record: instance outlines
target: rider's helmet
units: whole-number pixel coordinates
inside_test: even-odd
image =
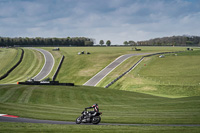
[[[94,111],[98,112],[99,111],[98,104],[96,103],[92,106],[94,109]]]
[[[97,107],[98,109],[98,104],[97,103],[93,104],[92,108],[93,107]]]

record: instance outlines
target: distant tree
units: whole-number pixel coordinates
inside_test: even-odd
[[[132,41],[130,41],[128,42],[130,46],[132,46],[136,45],[136,42]]]
[[[99,44],[101,44],[101,47],[104,43],[104,41],[103,40],[100,40]]]
[[[85,41],[85,46],[93,46],[93,42],[89,41]]]
[[[124,43],[123,43],[126,47],[129,43],[126,41],[124,41]]]
[[[107,46],[110,46],[111,45],[111,41],[109,39],[106,43]]]

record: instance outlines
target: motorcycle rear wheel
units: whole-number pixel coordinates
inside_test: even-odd
[[[101,121],[101,117],[99,116],[95,116],[94,118],[93,116],[92,122],[93,124],[97,124]]]
[[[78,117],[76,120],[76,124],[80,124],[82,121],[81,117]]]

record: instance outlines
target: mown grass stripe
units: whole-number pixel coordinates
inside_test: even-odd
[[[29,60],[32,59],[30,55],[31,54],[29,50],[28,52],[26,48],[24,51],[25,51],[24,54],[24,60],[22,60],[22,61],[18,68],[17,68],[12,72],[14,73],[12,73],[4,80],[2,80],[8,83],[16,83],[16,81],[20,81],[18,79],[22,77],[26,71],[27,69],[27,58],[29,58]],[[29,63],[28,66],[30,65]]]
[[[18,100],[18,103],[28,103],[30,96],[31,98],[32,92],[33,91],[35,87],[31,87],[26,89],[25,89],[21,95]]]
[[[11,82],[16,82],[28,77],[29,77],[29,72],[31,72],[31,71],[35,66],[36,59],[33,53],[33,51],[29,50],[29,52],[27,51],[25,56],[26,58],[26,62],[23,62],[23,66],[26,66],[26,71],[23,71],[23,70],[22,66],[21,69],[18,70],[18,73],[21,73],[20,77],[16,77],[11,79],[13,81]]]
[[[20,54],[19,49],[4,49],[0,56],[1,65],[0,68],[0,76],[4,74],[8,69],[9,71],[10,66],[11,68],[16,61],[17,63]]]
[[[1,105],[10,106],[14,106],[14,105],[20,108],[28,108],[32,109],[31,108],[33,109],[46,110],[44,109],[48,110],[50,109],[59,111],[60,109],[60,111],[67,110],[71,110],[71,111],[79,109],[79,107],[73,106],[67,107],[69,106],[62,106],[54,105],[40,104],[30,104],[30,101],[28,104],[14,103],[0,103]]]
[[[27,79],[28,77],[31,78],[34,73],[36,73],[37,70],[38,72],[38,68],[37,67],[39,63],[37,60],[36,52],[31,50],[30,49],[31,53],[27,56],[31,57],[33,57],[28,60],[32,59],[31,60],[31,65],[30,62],[25,62],[24,66],[25,64],[25,66],[29,66],[27,70],[26,68],[26,71],[22,74],[24,75],[22,75],[18,78],[15,79],[11,82],[15,82],[20,81],[24,79]],[[21,70],[20,71],[21,73]]]
[[[43,65],[43,61],[44,61],[42,56],[41,53],[34,50],[26,49],[24,49],[25,53],[24,58],[21,64],[11,73],[10,74],[8,77],[3,80],[0,81],[0,83],[15,83],[21,81],[26,81],[27,79],[32,77],[37,74],[40,70],[42,65]]]
[[[24,51],[25,50],[21,49],[22,53],[21,51],[20,59],[18,60],[17,60],[16,64],[9,69],[4,75],[0,77],[0,80],[4,79],[13,71],[17,68],[22,61],[24,56]]]
[[[78,108],[74,109],[76,108],[70,108],[72,109],[66,108],[61,108],[57,106],[53,106],[48,108],[40,107],[42,105],[38,106],[33,106],[25,104],[24,106],[19,104],[14,104],[0,103],[0,105],[3,111],[4,108],[11,110],[16,110],[20,111],[21,110],[26,112],[27,113],[38,113],[37,115],[39,115],[39,113],[53,114],[59,115],[62,114],[64,115],[69,114],[73,114],[79,112]]]
[[[17,90],[19,87],[14,87],[9,89],[8,89],[5,94],[1,97],[0,98],[0,102],[4,103],[5,102],[11,98]]]

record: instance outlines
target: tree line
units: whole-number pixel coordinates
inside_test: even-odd
[[[1,48],[3,45],[4,47],[9,46],[93,46],[94,44],[94,40],[89,38],[81,37],[77,37],[69,38],[71,37],[61,38],[46,38],[38,37],[34,38],[24,37],[25,38],[21,37],[12,38],[8,37],[0,37],[0,44]]]
[[[184,35],[186,36],[179,36],[165,37],[152,39],[144,41],[136,41],[138,42],[130,41],[125,41],[122,43],[126,46],[134,46],[138,45],[145,46],[197,46],[199,45],[200,47],[200,37],[198,36],[188,36]]]
[[[168,37],[158,38],[152,39],[145,41],[139,41],[138,40],[137,45],[154,46],[195,46],[200,45],[200,37],[198,36],[171,36],[173,37]]]

